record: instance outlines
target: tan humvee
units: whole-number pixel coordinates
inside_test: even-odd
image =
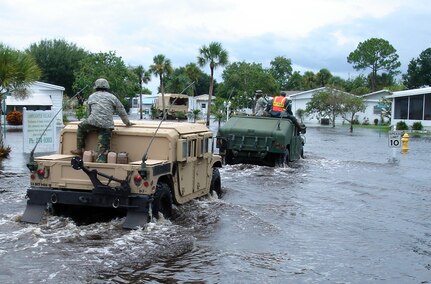
[[[213,192],[221,195],[220,175],[218,169],[222,165],[220,156],[212,154],[212,134],[205,125],[180,122],[138,121],[131,127],[124,126],[120,121],[116,121],[111,142],[111,151],[108,157],[108,163],[96,163],[91,161],[90,151],[86,151],[83,158],[71,155],[70,151],[76,147],[76,135],[78,123],[71,123],[61,131],[58,154],[37,157],[27,165],[31,171],[30,187],[27,192],[27,206],[22,219],[24,222],[37,223],[41,221],[46,208],[61,213],[65,207],[102,207],[128,211],[122,227],[131,229],[144,226],[152,216],[157,217],[161,213],[168,218],[172,215],[172,203],[181,204]],[[86,143],[86,150],[97,150],[97,133],[89,133]]]
[[[188,96],[183,94],[176,94],[166,93],[168,94],[164,94],[164,99],[165,103],[164,105],[168,119],[173,119],[177,118],[177,113],[183,113],[184,117],[188,111]],[[160,93],[155,101],[155,106],[158,111],[159,111],[160,115],[160,117],[162,117],[163,109],[163,103],[162,96]]]

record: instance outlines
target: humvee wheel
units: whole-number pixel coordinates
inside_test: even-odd
[[[283,167],[285,167],[289,165],[289,151],[290,150],[286,149],[284,154],[281,154],[279,157],[277,162],[278,166]]]
[[[157,185],[155,194],[154,195],[154,199],[152,203],[152,216],[158,219],[159,217],[159,212],[163,214],[163,215],[166,219],[170,219],[172,216],[172,195],[169,186],[165,183],[160,181]]]
[[[229,151],[231,150],[227,151],[225,156],[224,158],[225,164],[229,164],[227,165],[233,164],[233,155],[231,151]]]
[[[214,193],[215,192],[220,199],[222,195],[221,184],[221,180],[220,173],[218,168],[213,168],[212,178],[211,183],[210,190],[210,194],[213,195]]]

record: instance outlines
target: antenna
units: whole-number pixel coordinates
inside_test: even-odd
[[[145,163],[147,159],[148,152],[162,123],[166,118],[167,117],[163,116],[154,133],[147,148],[144,153],[144,154],[142,158],[141,168],[139,171],[140,174],[143,178],[145,175]],[[192,82],[182,90],[180,94],[183,94],[188,88],[194,84],[195,84],[195,81]],[[168,110],[169,111],[172,106],[178,98],[178,96],[172,103]]]

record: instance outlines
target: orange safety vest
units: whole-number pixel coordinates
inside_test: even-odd
[[[280,112],[285,111],[285,103],[287,99],[286,97],[280,96],[276,96],[273,100],[272,106],[272,110],[275,112]]]

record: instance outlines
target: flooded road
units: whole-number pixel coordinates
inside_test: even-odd
[[[305,158],[287,168],[273,168],[244,165],[226,166],[221,169],[222,186],[225,193],[222,199],[206,198],[175,208],[175,220],[152,223],[144,230],[127,231],[120,228],[122,220],[79,226],[67,218],[49,216],[41,225],[23,224],[18,221],[25,208],[25,192],[29,185],[26,166],[28,155],[22,154],[22,133],[7,133],[7,142],[13,149],[11,158],[0,162],[0,283],[7,283],[427,283],[431,283],[431,187],[430,182],[431,138],[411,138],[407,155],[389,148],[387,134],[368,129],[355,129],[351,135],[346,128],[311,128],[307,129],[305,151]]]

